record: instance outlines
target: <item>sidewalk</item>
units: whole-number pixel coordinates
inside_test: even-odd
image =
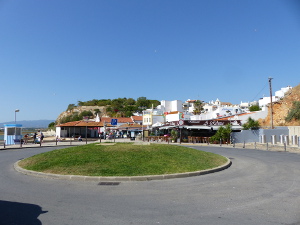
[[[157,144],[163,144],[197,146],[202,146],[219,147],[228,148],[251,149],[270,151],[285,152],[300,153],[300,147],[296,146],[290,145],[285,146],[281,144],[272,145],[271,143],[264,143],[266,144],[258,143],[236,143],[235,145],[231,144],[221,144],[223,145],[218,144],[196,143],[184,143],[186,142],[178,143],[171,143],[158,141],[147,141],[137,140],[133,141],[127,138],[122,138],[118,139],[111,139],[113,140],[105,139],[101,139],[101,143],[111,143],[126,142],[130,142],[136,144],[152,144],[150,143]],[[46,140],[41,144],[35,144],[31,143],[20,145],[21,144],[9,145],[4,146],[1,142],[0,151],[5,150],[25,148],[35,148],[48,147],[63,146],[68,147],[88,144],[93,143],[100,143],[100,139],[88,139],[87,142],[84,138],[80,143],[78,140],[74,140],[67,139],[62,141],[56,142],[53,140]]]
[[[296,146],[290,145],[285,146],[281,144],[272,145],[271,143],[248,143],[242,144],[244,143],[229,144],[221,144],[223,145],[217,144],[209,144],[209,145],[206,143],[182,143],[182,145],[197,146],[206,146],[217,147],[230,148],[234,148],[245,149],[245,150],[249,149],[253,149],[267,151],[287,152],[300,153],[300,147]]]
[[[17,149],[26,148],[36,148],[47,147],[64,146],[68,147],[82,145],[94,143],[99,143],[100,145],[100,139],[87,139],[87,142],[84,138],[83,141],[80,141],[72,139],[68,139],[60,141],[57,142],[53,140],[46,140],[42,143],[35,144],[30,142],[26,144],[22,144],[4,145],[2,142],[0,146],[0,151],[3,150]],[[111,139],[113,140],[105,139],[101,139],[101,143],[122,142],[132,142],[136,143],[140,141],[130,141],[132,140],[125,138],[121,138],[123,139]]]

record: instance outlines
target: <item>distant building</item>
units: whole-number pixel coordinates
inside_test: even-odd
[[[274,96],[272,96],[272,102],[276,102],[280,100],[280,99],[284,97],[284,96],[288,91],[292,89],[292,87],[290,86],[286,86],[288,87],[284,87],[277,91],[276,91]],[[264,97],[260,99],[259,100],[259,105],[260,107],[268,105],[271,101],[271,98],[269,97]]]

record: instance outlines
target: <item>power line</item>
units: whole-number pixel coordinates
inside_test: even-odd
[[[268,81],[263,88],[261,90],[252,100],[253,101],[258,98],[256,97],[261,94],[260,93],[268,86]]]

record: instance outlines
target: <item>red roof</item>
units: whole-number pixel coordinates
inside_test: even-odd
[[[132,120],[135,121],[142,121],[143,119],[143,117],[141,116],[131,116]]]
[[[56,126],[61,127],[75,127],[73,126],[80,127],[102,127],[104,126],[103,122],[86,121],[71,121],[73,122],[69,122],[62,124]],[[111,126],[110,123],[107,123],[106,125],[107,127]]]

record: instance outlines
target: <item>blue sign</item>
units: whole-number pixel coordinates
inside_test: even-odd
[[[111,125],[117,125],[118,121],[118,119],[111,119]]]

